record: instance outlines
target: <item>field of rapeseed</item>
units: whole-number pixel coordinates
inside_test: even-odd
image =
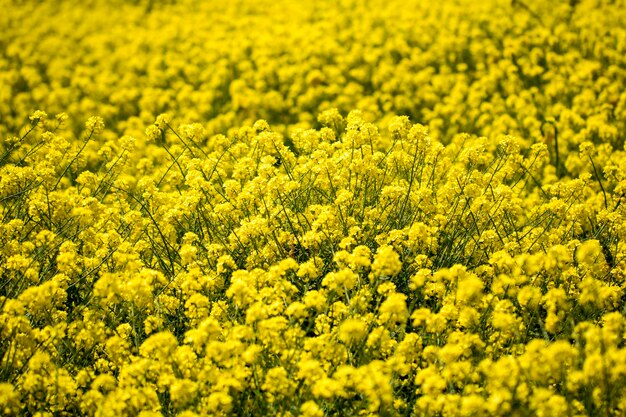
[[[626,416],[626,0],[396,0],[70,1],[0,1],[0,415],[48,417],[263,416]]]

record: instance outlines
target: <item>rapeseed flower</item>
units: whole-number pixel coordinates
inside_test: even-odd
[[[0,20],[3,36],[0,64],[0,415],[84,416],[363,415],[399,416],[622,415],[626,409],[625,308],[626,93],[623,61],[626,11],[623,1],[497,2],[443,1],[301,2],[256,0],[238,4],[181,0],[162,2],[109,1],[12,3]]]

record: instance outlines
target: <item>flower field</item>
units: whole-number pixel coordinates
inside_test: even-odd
[[[626,407],[626,0],[392,0],[74,1],[0,0],[0,271],[0,415],[44,417],[357,416],[625,416]]]

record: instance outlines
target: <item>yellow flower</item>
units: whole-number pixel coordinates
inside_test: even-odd
[[[3,415],[9,416],[18,414],[21,408],[20,397],[18,392],[16,392],[12,384],[6,383],[0,383],[0,409]]]
[[[358,281],[358,275],[354,273],[351,269],[344,268],[336,272],[330,272],[324,277],[322,281],[322,285],[332,290],[341,290],[345,289],[347,290],[351,289],[355,287]]]
[[[316,402],[310,400],[303,403],[300,407],[301,416],[306,417],[323,417],[324,413],[322,409],[318,406]]]
[[[351,318],[346,320],[341,324],[339,328],[339,332],[338,336],[341,341],[347,344],[354,344],[359,342],[364,339],[368,331],[368,327],[366,323],[360,319],[356,318]]]
[[[96,134],[100,133],[103,131],[105,126],[102,118],[98,116],[92,116],[86,121],[85,126],[91,133]]]
[[[39,122],[40,120],[44,120],[47,118],[47,114],[43,111],[39,110],[37,110],[29,116],[30,121],[34,124],[40,123]]]
[[[409,314],[406,304],[406,295],[399,293],[390,293],[379,307],[379,322],[397,325],[402,325],[407,321]]]
[[[170,361],[173,354],[178,344],[176,338],[169,332],[161,332],[153,335],[146,339],[139,349],[139,353],[144,357],[159,361],[166,362]]]
[[[315,290],[311,290],[306,293],[303,298],[303,302],[308,308],[312,308],[318,311],[322,311],[326,305],[326,296],[319,291]]]
[[[391,246],[385,245],[380,247],[379,247],[372,263],[372,271],[370,276],[374,278],[388,277],[392,277],[398,274],[402,269],[402,263],[399,256]]]
[[[182,379],[184,380],[175,380],[169,388],[170,397],[175,406],[179,407],[183,406],[193,400],[197,390],[197,383],[193,381]]]
[[[149,125],[145,130],[145,135],[147,136],[148,140],[153,141],[158,140],[161,136],[162,132],[160,128],[158,126],[154,125]]]
[[[289,377],[286,370],[282,367],[275,367],[268,370],[265,377],[265,381],[261,388],[268,394],[268,400],[273,403],[277,397],[287,396],[291,394],[291,392],[294,387],[294,383]]]

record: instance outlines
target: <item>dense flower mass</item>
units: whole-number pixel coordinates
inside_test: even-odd
[[[626,16],[625,0],[509,0],[228,1],[27,1],[0,0],[0,231],[0,416],[188,417],[211,416],[626,416]]]

